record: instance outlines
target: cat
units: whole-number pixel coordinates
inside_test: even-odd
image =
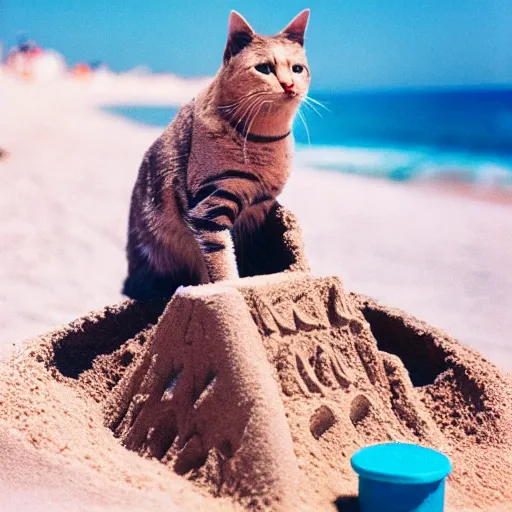
[[[304,39],[309,17],[309,8],[300,13],[276,36],[264,36],[257,34],[243,17],[233,10],[229,16],[227,41],[221,66],[210,85],[180,110],[175,118],[144,156],[132,194],[127,245],[128,273],[122,292],[133,299],[144,300],[170,298],[180,285],[193,285],[239,278],[237,262],[242,256],[237,252],[254,253],[253,258],[266,258],[273,248],[263,239],[258,242],[257,232],[279,206],[276,200],[290,173],[293,148],[292,125],[295,116],[309,89],[310,74],[304,47]],[[267,273],[279,270],[270,260]],[[261,268],[264,263],[258,263],[254,268]],[[252,273],[244,268],[243,275]],[[237,254],[233,253],[236,240]]]

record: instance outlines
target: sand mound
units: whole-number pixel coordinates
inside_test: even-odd
[[[0,413],[0,485],[4,509],[141,510],[354,510],[357,480],[349,465],[350,456],[362,446],[382,441],[403,440],[433,446],[449,454],[455,467],[447,489],[447,510],[509,510],[512,506],[512,380],[474,351],[420,321],[355,294],[346,294],[339,279],[309,277],[294,218],[280,210],[258,236],[277,251],[271,261],[286,272],[179,290],[169,304],[124,302],[87,316],[62,329],[26,343],[25,351],[1,366]],[[246,274],[273,270],[251,250],[242,256]]]
[[[512,506],[511,414],[509,377],[458,342],[399,311],[387,309],[364,297],[346,294],[337,278],[316,279],[302,273],[287,273],[181,290],[168,305],[155,326],[164,304],[143,305],[128,301],[88,316],[63,329],[30,342],[25,351],[3,368],[0,416],[3,467],[9,468],[0,478],[13,497],[37,495],[39,504],[74,503],[86,496],[87,509],[158,509],[237,508],[237,504],[256,509],[350,510],[358,483],[349,465],[349,457],[361,446],[381,441],[406,440],[436,447],[451,455],[455,468],[448,487],[448,510],[505,510]]]

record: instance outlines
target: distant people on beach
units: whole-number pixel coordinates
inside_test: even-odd
[[[24,35],[19,38],[17,45],[10,50],[7,57],[6,64],[7,69],[13,73],[26,79],[41,78],[53,78],[63,74],[66,70],[66,64],[62,55],[50,49],[44,49],[35,42]]]
[[[68,70],[64,57],[60,54],[50,49],[45,49],[32,40],[25,36],[19,38],[18,43],[9,51],[6,62],[6,66],[7,70],[16,75],[28,80],[35,79],[46,79],[62,76],[69,71],[71,77],[79,79],[85,79],[89,78],[95,74],[107,71],[108,67],[105,63],[100,60],[93,60],[89,62],[78,62]]]
[[[25,37],[24,37],[19,40],[17,45],[9,51],[6,64],[8,68],[18,74],[26,77],[30,77],[34,59],[41,55],[43,51],[35,42]]]

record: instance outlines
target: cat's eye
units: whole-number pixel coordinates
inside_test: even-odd
[[[268,75],[272,73],[273,73],[273,67],[271,63],[262,63],[264,64],[259,64],[255,66],[255,69],[259,72]]]
[[[292,70],[294,73],[301,74],[304,69],[304,67],[303,66],[299,64],[296,64],[292,66]]]

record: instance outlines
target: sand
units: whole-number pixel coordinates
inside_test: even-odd
[[[169,304],[122,301],[118,291],[125,269],[123,252],[126,208],[138,161],[157,133],[94,109],[101,102],[182,102],[202,83],[184,84],[177,79],[148,80],[143,93],[137,77],[104,78],[93,86],[84,83],[16,84],[2,76],[7,94],[1,97],[0,141],[10,155],[0,161],[0,195],[2,351],[8,355],[10,344],[68,321],[93,308],[98,310],[22,345],[0,367],[0,449],[2,510],[309,510],[354,510],[357,480],[348,463],[355,450],[372,443],[400,440],[432,446],[448,453],[455,467],[447,486],[447,511],[508,510],[512,507],[512,437],[511,377],[468,346],[408,314],[347,290],[356,289],[406,309],[454,332],[507,369],[506,347],[510,330],[510,211],[507,206],[409,186],[374,182],[323,172],[298,170],[282,200],[296,212],[306,240],[306,260],[294,218],[286,214],[277,217],[285,229],[286,265],[294,271],[180,290]]]
[[[338,278],[314,278],[300,271],[180,290],[153,326],[164,304],[145,307],[129,301],[91,314],[62,329],[29,342],[24,353],[3,365],[0,417],[2,475],[0,481],[9,503],[38,501],[38,510],[54,510],[67,506],[87,510],[235,510],[239,506],[253,510],[351,510],[357,490],[356,477],[349,465],[350,456],[360,447],[378,442],[407,441],[434,447],[448,453],[455,467],[447,486],[447,511],[509,510],[512,505],[512,415],[510,378],[470,349],[437,330],[397,310],[386,308],[363,296],[346,294]]]
[[[379,442],[406,441],[434,447],[449,455],[454,467],[447,490],[447,511],[506,510],[512,506],[512,378],[458,341],[398,310],[387,308],[366,297],[346,293],[338,277],[312,278],[303,250],[300,229],[294,217],[282,210],[268,228],[273,234],[282,225],[284,272],[195,287],[180,288],[170,302],[138,303],[130,300],[84,317],[63,328],[28,342],[23,352],[1,365],[0,416],[0,463],[8,469],[0,478],[9,503],[37,502],[39,511],[65,507],[88,510],[216,510],[352,510],[356,503],[357,479],[348,462],[356,449]]]

